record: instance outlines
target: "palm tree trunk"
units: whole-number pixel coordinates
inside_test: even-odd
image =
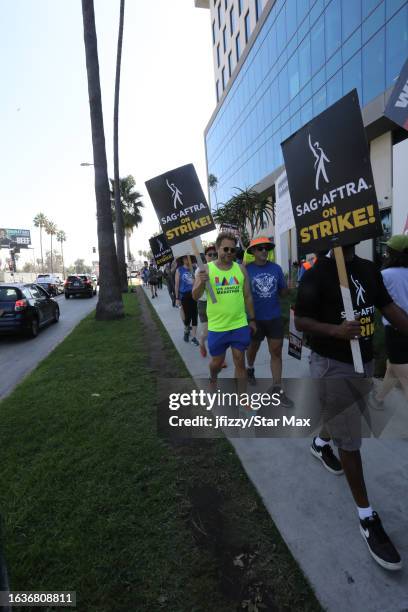
[[[51,273],[53,273],[53,249],[52,240],[53,234],[50,234],[51,248],[50,260],[51,266]]]
[[[116,74],[115,85],[114,110],[114,136],[113,140],[114,156],[114,185],[115,207],[116,243],[117,255],[122,292],[128,292],[127,275],[124,240],[125,239],[124,230],[123,212],[121,201],[119,173],[119,149],[118,138],[119,116],[119,100],[120,84],[121,62],[124,18],[125,0],[121,0],[117,52]]]
[[[89,99],[94,161],[97,220],[98,244],[100,264],[100,288],[98,301],[96,309],[96,318],[100,320],[108,320],[122,318],[124,315],[115,245],[110,200],[110,196],[105,143],[100,83],[94,8],[93,0],[82,0],[82,7]]]
[[[126,241],[127,259],[130,264],[131,259],[130,242],[130,231],[128,230],[125,231]]]
[[[61,249],[62,265],[63,277],[65,280],[65,269],[64,262],[63,245],[63,241],[61,241]]]
[[[40,242],[41,260],[41,272],[44,273],[44,267],[43,254],[42,237],[42,227],[40,224]]]

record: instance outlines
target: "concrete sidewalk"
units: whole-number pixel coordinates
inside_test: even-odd
[[[367,486],[372,506],[378,511],[388,533],[398,548],[405,564],[401,572],[388,572],[377,565],[371,557],[360,534],[356,509],[344,477],[330,474],[309,452],[310,439],[277,439],[236,438],[230,439],[248,475],[260,494],[266,507],[294,556],[313,587],[324,609],[335,612],[402,612],[408,609],[408,505],[407,484],[408,462],[408,440],[364,440],[362,452]],[[198,378],[208,378],[208,358],[202,358],[197,347],[182,341],[183,328],[178,309],[172,308],[166,287],[152,303],[192,376]],[[283,371],[283,378],[309,378],[308,350],[300,361],[289,357],[285,340]],[[269,357],[264,342],[256,361],[256,376],[270,378]],[[390,402],[399,404],[399,410],[408,409],[399,392],[394,390],[390,395]],[[232,356],[227,354],[228,368],[222,371],[222,377],[233,377]],[[303,384],[299,381],[299,392],[295,394],[301,397]]]

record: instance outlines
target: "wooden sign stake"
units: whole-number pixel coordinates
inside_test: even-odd
[[[341,291],[346,320],[351,321],[355,321],[354,311],[345,264],[343,249],[342,247],[334,247],[333,251],[335,256]],[[360,347],[358,339],[352,339],[350,342],[354,366],[355,371],[358,373],[364,373],[364,369],[362,359]]]
[[[190,240],[193,252],[196,257],[198,267],[201,271],[205,271],[205,267],[203,262],[202,261],[196,242],[194,238]],[[214,293],[213,289],[208,280],[206,283],[206,288],[209,292],[212,303],[217,303],[216,297]]]

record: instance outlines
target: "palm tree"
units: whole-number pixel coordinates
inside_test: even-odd
[[[127,258],[129,262],[133,259],[130,250],[130,237],[134,228],[138,226],[142,221],[142,215],[140,209],[144,207],[142,200],[141,201],[142,196],[139,192],[135,190],[136,181],[132,175],[129,175],[120,179],[120,194],[121,206],[123,213],[123,219],[126,242]],[[112,216],[116,224],[116,207],[112,207]],[[111,179],[111,185],[114,192],[113,181]]]
[[[114,123],[113,127],[114,135],[113,139],[114,157],[114,184],[115,212],[116,246],[119,272],[122,292],[128,292],[128,287],[125,255],[124,240],[125,236],[124,227],[123,215],[120,198],[119,171],[119,154],[118,135],[119,113],[119,102],[120,80],[123,33],[125,0],[121,0],[120,5],[119,30],[118,34],[117,55],[114,106]]]
[[[115,246],[111,209],[104,130],[98,60],[97,41],[93,0],[82,0],[82,9],[88,85],[89,100],[93,147],[97,217],[98,244],[100,263],[100,288],[98,301],[96,309],[96,318],[100,320],[110,320],[124,317],[124,312]]]
[[[58,231],[56,236],[57,240],[60,244],[61,248],[62,266],[63,270],[63,278],[65,278],[64,256],[63,253],[63,242],[67,241],[66,240],[66,235],[64,231],[60,230],[61,231]]]
[[[57,227],[55,223],[49,220],[47,220],[47,222],[45,226],[45,230],[48,235],[50,235],[51,245],[51,250],[50,248],[51,256],[50,254],[51,260],[50,258],[51,268],[51,273],[53,273],[53,249],[52,245],[53,237],[57,232],[58,231]]]
[[[42,230],[45,226],[47,222],[47,217],[42,213],[38,213],[35,217],[33,221],[35,226],[40,228],[40,240],[41,262],[41,271],[44,272],[43,250],[42,245]]]
[[[217,177],[213,174],[209,174],[208,177],[208,184],[209,188],[213,191],[215,197],[216,205],[216,209],[218,212],[218,208],[217,193],[218,181]]]

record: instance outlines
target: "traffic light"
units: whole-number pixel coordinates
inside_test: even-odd
[[[92,250],[93,253],[96,253],[96,247],[93,247]]]

